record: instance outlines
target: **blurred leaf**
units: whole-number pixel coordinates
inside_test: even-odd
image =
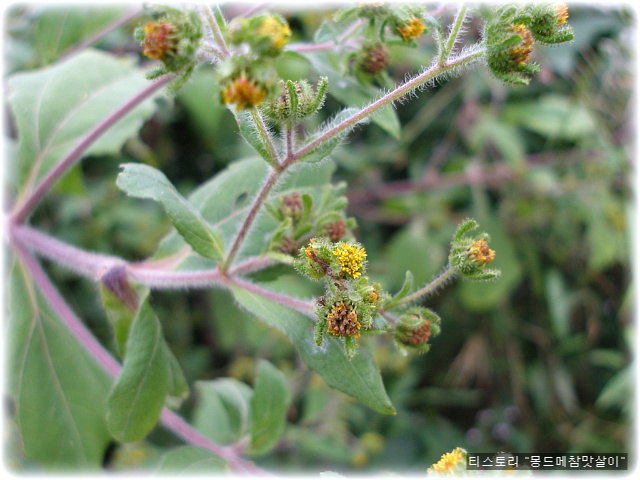
[[[561,273],[554,269],[550,269],[546,274],[544,284],[545,295],[551,318],[551,323],[557,339],[565,338],[570,332],[570,317],[572,302]]]
[[[132,325],[127,344],[127,352],[122,370],[118,376],[107,400],[109,408],[107,419],[109,430],[119,441],[128,442],[139,440],[145,437],[156,424],[171,386],[167,353],[159,321],[151,308],[147,297],[140,307]]]
[[[11,368],[7,370],[7,392],[15,403],[15,419],[20,432],[22,445],[26,456],[41,463],[46,470],[65,468],[99,468],[102,464],[104,453],[111,439],[105,420],[107,408],[106,399],[112,380],[70,333],[57,314],[37,290],[29,274],[21,264],[14,263],[9,279],[9,314],[6,336],[7,360]]]
[[[567,98],[556,94],[547,94],[534,101],[525,103],[514,103],[505,109],[504,118],[514,123],[522,126],[549,139],[575,141],[597,135],[597,124],[588,108],[580,103],[574,102]]]
[[[632,365],[629,365],[621,370],[609,380],[600,393],[595,403],[597,407],[604,410],[618,408],[622,410],[627,415],[631,415],[631,404],[628,400],[633,397],[635,386],[635,382],[636,376]]]
[[[24,188],[28,175],[34,176],[29,180],[38,182],[61,158],[72,150],[90,131],[148,85],[143,73],[128,62],[105,53],[88,50],[65,62],[43,69],[11,76],[8,81],[8,99],[15,117],[20,141],[20,183]],[[83,155],[101,155],[119,152],[125,140],[137,134],[143,122],[151,116],[154,110],[152,100],[147,100],[129,113],[95,141]]]
[[[187,446],[174,449],[164,454],[155,472],[158,475],[170,475],[174,476],[191,475],[210,475],[214,473],[229,473],[229,468],[228,463],[208,450],[200,447]]]
[[[160,203],[166,212],[177,231],[195,251],[205,257],[217,260],[221,260],[224,254],[224,250],[220,236],[180,194],[162,172],[152,167],[142,164],[124,164],[117,180],[118,187],[130,196],[146,199],[152,199]]]
[[[253,394],[251,387],[233,378],[220,378],[210,381],[199,381],[195,384],[198,397],[198,401],[194,415],[194,423],[199,431],[220,443],[227,444],[239,440],[249,432],[251,409],[251,398]]]
[[[44,8],[42,12],[38,12],[37,18],[34,22],[33,42],[36,55],[40,64],[50,63],[70,48],[100,31],[127,13],[128,6],[115,4],[109,5],[78,4],[72,6],[60,5],[48,6]]]
[[[401,288],[396,295],[392,298],[384,305],[384,309],[388,311],[392,310],[395,304],[407,296],[413,287],[413,275],[411,271],[407,269],[405,276],[405,280]]]
[[[320,347],[316,346],[312,329],[313,323],[311,319],[258,295],[237,287],[232,287],[233,294],[241,307],[286,334],[294,344],[306,365],[319,374],[328,385],[351,396],[383,414],[395,414],[395,411],[387,395],[378,369],[366,350],[361,348],[356,356],[350,358],[346,355],[343,345],[336,339],[325,339],[325,343]]]
[[[255,455],[261,455],[271,450],[283,433],[285,426],[289,395],[287,387],[287,381],[285,375],[273,365],[265,360],[261,360],[258,365],[258,374],[251,403],[251,414],[250,418],[251,430],[251,453]]]

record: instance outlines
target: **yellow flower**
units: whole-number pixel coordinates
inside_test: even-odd
[[[405,41],[418,38],[426,29],[422,21],[418,17],[413,16],[406,24],[398,28],[398,31]]]
[[[363,247],[359,247],[355,245],[344,243],[335,248],[332,252],[337,258],[337,260],[341,267],[341,272],[355,279],[359,278],[362,274],[361,269],[362,271],[363,264],[367,255],[365,250]]]
[[[271,16],[265,19],[256,32],[257,35],[266,36],[272,40],[274,49],[277,50],[281,49],[289,40],[292,33],[289,26],[275,17]]]
[[[361,325],[354,310],[344,303],[340,303],[333,306],[327,317],[328,324],[327,329],[328,333],[335,336],[345,336],[352,335],[357,339],[360,335],[359,331]]]
[[[569,15],[568,12],[568,8],[566,4],[559,4],[556,6],[557,20],[557,25],[560,26],[566,24]]]
[[[489,249],[488,245],[484,239],[480,239],[473,244],[469,250],[469,256],[474,258],[477,262],[485,265],[489,263],[494,260],[496,251]]]
[[[150,22],[144,26],[144,33],[143,54],[151,59],[160,60],[175,52],[174,37],[174,26],[165,22],[158,22],[154,23]]]
[[[513,25],[513,31],[523,38],[520,44],[513,47],[510,52],[513,61],[519,65],[523,65],[530,61],[529,55],[533,50],[534,39],[529,31],[524,24]]]
[[[432,465],[432,467],[428,469],[427,474],[447,475],[454,475],[462,471],[466,470],[466,451],[459,447],[450,452],[443,454],[438,462]]]
[[[225,104],[230,105],[236,105],[236,110],[240,111],[246,108],[254,107],[260,104],[268,93],[253,81],[243,76],[235,79],[222,90],[222,98]]]

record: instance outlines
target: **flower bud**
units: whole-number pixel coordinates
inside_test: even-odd
[[[268,14],[264,14],[248,18],[239,18],[229,25],[228,30],[229,42],[233,45],[239,45],[244,44],[248,45],[251,50],[260,56],[275,56],[281,53],[283,48],[288,42],[292,33],[288,24],[284,19],[279,16]]]
[[[347,234],[347,229],[346,222],[342,219],[335,222],[327,224],[324,228],[329,238],[332,242],[337,242],[343,238]]]
[[[230,106],[235,106],[236,111],[239,111],[255,107],[261,104],[268,94],[267,90],[257,82],[243,75],[232,79],[223,87],[221,94],[223,102]]]
[[[305,80],[294,82],[290,80],[286,82],[282,81],[280,83],[281,94],[266,106],[265,111],[272,118],[277,121],[284,122],[294,122],[300,120],[317,112],[321,107],[326,96],[328,81],[326,77],[321,77],[316,88],[315,93]]]
[[[478,228],[476,220],[466,219],[458,228],[454,236],[449,257],[449,262],[450,266],[466,277],[473,280],[494,280],[500,277],[500,271],[487,269],[486,266],[495,259],[495,251],[490,249],[488,244],[489,236],[487,233],[471,236],[466,234]]]
[[[358,59],[358,67],[365,73],[369,75],[376,75],[384,71],[388,65],[388,52],[385,46],[381,43],[368,43],[364,45]]]
[[[425,353],[430,349],[429,340],[440,333],[440,317],[429,309],[417,307],[410,310],[402,316],[395,328],[394,338],[400,345]]]
[[[532,34],[540,43],[552,45],[569,41],[574,38],[573,30],[571,26],[566,23],[569,16],[568,9],[566,4],[540,4],[532,7],[531,12],[531,20],[528,26]]]
[[[409,20],[403,23],[398,24],[395,29],[398,34],[403,38],[405,42],[409,42],[415,40],[425,32],[426,28],[422,20],[415,16],[412,16]]]

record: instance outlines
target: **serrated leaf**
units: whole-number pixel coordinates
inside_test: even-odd
[[[20,142],[19,153],[19,183],[23,188],[29,179],[31,186],[40,180],[63,156],[67,154],[93,129],[102,121],[141,91],[148,83],[142,71],[129,62],[102,52],[88,50],[64,62],[50,67],[11,76],[8,81],[8,97],[16,122]],[[151,116],[154,110],[152,100],[148,100],[132,110],[95,141],[83,155],[101,155],[118,153],[126,139],[136,135],[143,122]]]
[[[117,186],[130,196],[145,199],[152,199],[161,204],[177,231],[195,251],[205,257],[217,260],[221,260],[224,254],[222,241],[219,234],[205,221],[197,210],[183,197],[179,193],[173,185],[162,172],[152,167],[142,164],[123,164],[122,170],[117,179]]]
[[[164,454],[155,473],[158,475],[170,475],[174,476],[191,475],[218,473],[229,473],[229,468],[227,462],[205,448],[189,446],[174,449]]]
[[[48,470],[64,468],[99,468],[111,438],[105,422],[106,399],[112,380],[97,364],[67,329],[59,317],[37,290],[28,272],[19,264],[15,264],[9,278],[9,312],[6,342],[7,350],[7,392],[14,402],[16,423],[18,427],[25,456],[40,463]]]
[[[158,421],[167,395],[171,387],[168,364],[169,360],[159,321],[151,308],[147,297],[141,305],[132,325],[127,344],[127,353],[121,373],[119,374],[107,400],[108,404],[107,424],[114,437],[123,442],[137,441],[145,437]]]
[[[251,400],[251,413],[250,417],[251,435],[250,452],[255,455],[261,455],[271,450],[278,440],[285,428],[288,397],[287,381],[285,375],[268,361],[261,360],[258,365],[258,374],[254,389],[254,394]]]
[[[342,344],[337,339],[326,339],[324,345],[319,347],[314,343],[313,320],[252,292],[234,286],[231,289],[240,306],[259,318],[286,334],[294,344],[306,365],[320,375],[328,385],[349,395],[383,414],[395,414],[395,410],[385,390],[379,370],[366,350],[362,349],[353,358],[347,355]]]

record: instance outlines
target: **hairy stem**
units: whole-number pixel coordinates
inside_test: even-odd
[[[250,292],[254,293],[260,296],[303,314],[311,318],[315,318],[314,309],[312,302],[302,300],[268,290],[248,281],[235,277],[226,277],[226,281],[231,284]]]
[[[459,9],[453,24],[444,49],[440,52],[439,59],[439,64],[444,64],[448,60],[461,32],[461,28],[464,22],[465,17],[467,9],[467,6],[463,4]]]
[[[221,265],[221,271],[226,272],[234,260],[240,248],[254,221],[272,189],[280,178],[282,171],[272,170],[261,190],[255,198],[246,217],[237,233],[230,249],[226,257]]]
[[[273,168],[278,169],[279,167],[279,159],[277,151],[267,127],[262,116],[257,108],[251,108],[250,113],[255,126],[262,140],[262,142],[267,148],[271,158],[267,161]]]
[[[205,19],[210,29],[216,43],[222,54],[225,58],[230,56],[230,53],[223,36],[214,14],[209,5],[205,4],[200,7],[202,15]]]
[[[399,306],[410,302],[432,293],[440,287],[444,285],[456,275],[457,271],[449,265],[448,265],[445,270],[429,283],[419,290],[410,295],[407,296],[397,302],[394,307],[395,309]]]
[[[484,54],[484,49],[479,48],[468,54],[458,57],[443,65],[437,64],[411,79],[406,82],[337,125],[303,147],[292,155],[290,160],[292,163],[310,153],[321,145],[379,110],[383,107],[396,101],[426,83],[441,75],[455,70],[461,67],[469,65],[480,60]]]
[[[154,94],[172,80],[174,76],[165,76],[148,85],[141,91],[122,105],[98,124],[61,160],[53,167],[27,197],[26,199],[15,206],[11,215],[11,222],[17,224],[24,223],[35,207],[55,182],[71,168],[97,139],[134,108]]]

